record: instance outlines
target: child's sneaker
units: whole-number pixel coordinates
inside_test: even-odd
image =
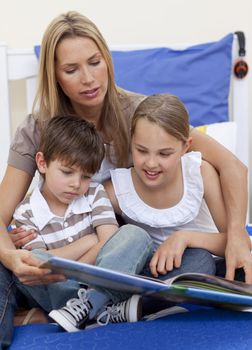
[[[115,304],[110,305],[112,304],[106,306],[104,311],[97,317],[97,323],[100,325],[106,325],[111,322],[111,323],[130,322],[136,322],[140,319],[142,315],[142,311],[141,296],[139,295],[133,295],[132,297],[125,301]]]
[[[63,328],[69,332],[76,332],[84,329],[87,323],[88,319],[89,312],[92,306],[88,300],[87,295],[87,291],[84,289],[78,289],[78,298],[74,298],[67,301],[66,306],[60,309],[56,310],[52,310],[49,314],[49,316]]]

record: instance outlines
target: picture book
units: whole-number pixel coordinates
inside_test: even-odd
[[[164,299],[178,303],[195,303],[208,306],[213,306],[248,311],[252,311],[252,285],[236,281],[230,281],[223,278],[210,275],[195,273],[185,273],[164,281],[139,275],[124,273],[66,259],[53,256],[45,252],[37,250],[33,252],[36,258],[42,260],[42,267],[49,268],[54,272],[63,274],[69,279],[73,279],[94,287],[98,287],[136,294],[148,295],[154,298]]]

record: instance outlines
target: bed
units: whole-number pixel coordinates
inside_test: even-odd
[[[193,126],[215,138],[234,153],[247,165],[249,161],[248,144],[248,82],[246,77],[240,78],[235,77],[233,73],[234,64],[242,58],[237,35],[232,33],[217,41],[209,43],[184,45],[173,45],[117,47],[111,47],[115,68],[115,75],[118,85],[127,89],[148,94],[160,92],[168,92],[176,94],[182,99],[188,108]],[[156,349],[169,346],[169,349],[216,349],[220,348],[231,349],[250,349],[252,345],[251,329],[252,325],[252,314],[243,312],[196,308],[187,313],[171,315],[151,322],[142,321],[135,324],[116,324],[76,333],[64,333],[55,324],[20,326],[15,328],[15,334],[11,350],[20,349],[71,349],[75,348],[102,349]],[[2,179],[5,169],[9,146],[11,141],[11,113],[9,83],[14,80],[25,80],[27,107],[27,112],[31,111],[35,91],[38,66],[39,47],[21,50],[11,49],[5,44],[0,44],[0,109],[1,121],[0,136],[1,142],[0,179]]]

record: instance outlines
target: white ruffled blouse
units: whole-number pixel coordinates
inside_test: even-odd
[[[166,209],[157,209],[149,206],[139,197],[135,190],[131,174],[131,169],[119,168],[121,169],[110,170],[111,178],[119,206],[122,212],[122,216],[126,223],[131,223],[143,227],[152,237],[155,250],[173,231],[184,230],[193,230],[211,232],[216,232],[216,228],[214,224],[206,204],[203,198],[204,193],[203,182],[200,169],[201,163],[201,152],[188,152],[181,159],[182,165],[183,181],[184,187],[183,196],[179,202],[174,206]]]

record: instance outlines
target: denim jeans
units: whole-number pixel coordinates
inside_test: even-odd
[[[13,330],[13,324],[14,312],[16,308],[16,293],[15,284],[13,278],[12,273],[8,270],[0,263],[0,349],[6,349],[11,343],[12,336]]]
[[[171,271],[164,275],[159,275],[158,279],[165,280],[183,273],[191,272],[196,273],[203,273],[208,274],[215,275],[216,269],[214,257],[207,250],[198,248],[187,248],[184,252],[182,259],[181,265],[179,268],[175,268]],[[143,270],[142,274],[146,276],[151,276],[150,270],[148,265],[150,261],[146,261],[148,262]]]
[[[179,268],[175,268],[171,271],[164,275],[159,275],[157,279],[165,280],[173,277],[183,273],[191,272],[204,273],[214,275],[216,270],[214,257],[206,250],[197,248],[187,248],[183,254],[181,266]],[[166,300],[162,300],[154,299],[148,296],[143,296],[143,315],[151,314],[172,306],[177,305],[177,303]],[[150,277],[151,275],[149,267],[149,260],[142,272],[143,275]]]
[[[223,277],[225,277],[226,273],[226,262],[224,258],[217,258],[219,257],[215,258],[216,270],[216,276]],[[243,268],[239,268],[235,270],[235,276],[234,278],[235,280],[245,282],[245,274]]]
[[[127,273],[140,273],[151,254],[152,248],[152,242],[148,234],[141,228],[131,225],[124,225],[107,241],[97,256],[96,263],[97,266]],[[64,282],[53,283],[48,285],[32,286],[25,285],[16,280],[17,285],[20,291],[27,297],[30,302],[30,306],[39,306],[49,313],[53,309],[60,308],[66,304],[67,300],[77,297],[77,292],[81,285],[77,281],[68,280]],[[127,298],[127,294],[105,289],[92,289],[90,292],[90,299],[91,303],[99,304],[99,299],[103,302],[111,300],[115,302],[121,301]],[[95,305],[98,311],[103,305]],[[101,298],[101,294],[105,295]]]

